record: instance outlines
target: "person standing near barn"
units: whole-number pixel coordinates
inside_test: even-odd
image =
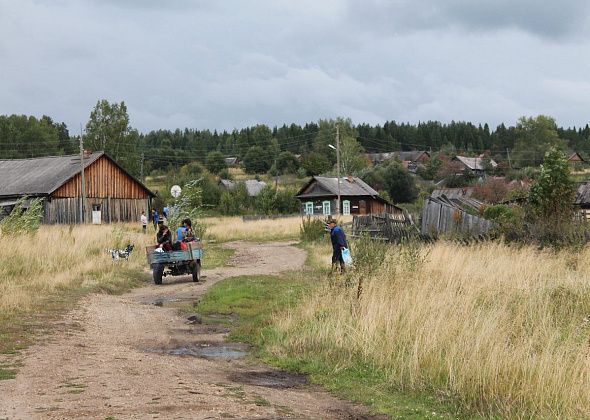
[[[330,233],[331,241],[333,249],[332,262],[332,272],[336,268],[336,264],[340,265],[341,274],[345,272],[345,265],[344,260],[342,254],[343,249],[348,248],[346,237],[344,232],[341,227],[337,226],[337,221],[331,217],[328,221],[328,226],[330,229]]]
[[[140,218],[140,221],[142,226],[142,230],[145,235],[147,231],[147,229],[148,219],[145,214],[145,211],[142,211]]]

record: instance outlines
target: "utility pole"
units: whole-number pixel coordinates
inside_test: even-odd
[[[510,157],[509,150],[510,149],[506,148],[507,158],[509,163],[509,167],[512,169],[511,161]]]
[[[143,183],[144,181],[144,152],[141,153],[140,168],[140,179]]]
[[[336,149],[337,155],[337,175],[338,179],[337,181],[338,189],[337,208],[337,212],[338,216],[341,216],[341,188],[340,159],[340,144],[339,127],[340,126],[336,125],[336,143],[337,151]]]
[[[80,147],[81,169],[81,189],[80,212],[80,223],[83,224],[85,220],[85,197],[86,193],[85,176],[84,151],[82,125],[80,125]]]

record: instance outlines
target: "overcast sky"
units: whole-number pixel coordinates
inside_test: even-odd
[[[494,126],[501,122],[514,124],[520,115],[549,114],[561,125],[581,125],[590,122],[590,3],[586,0],[296,0],[0,0],[0,114],[48,115],[77,132],[98,99],[127,102],[132,126],[144,131],[161,128],[235,129],[258,123],[277,125],[306,122],[338,116],[349,117],[356,123],[382,123],[387,120],[414,122],[429,120],[487,122]]]

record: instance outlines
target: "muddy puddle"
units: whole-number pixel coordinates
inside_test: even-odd
[[[187,307],[192,306],[198,302],[193,298],[159,298],[152,301],[145,303],[150,304],[158,307],[175,308],[183,308]]]
[[[179,356],[187,356],[198,357],[208,359],[238,359],[246,357],[248,354],[248,346],[240,343],[228,343],[224,342],[216,343],[201,342],[199,343],[193,343],[180,346],[176,346],[172,348],[152,348],[144,349],[144,351],[151,353],[158,353]]]
[[[263,387],[280,389],[293,388],[308,384],[307,377],[304,375],[272,369],[270,370],[260,371],[240,372],[230,375],[228,379],[233,382]]]

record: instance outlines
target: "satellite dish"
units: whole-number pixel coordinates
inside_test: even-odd
[[[173,198],[178,198],[180,195],[182,190],[180,186],[176,185],[173,185],[171,188],[171,194]]]

